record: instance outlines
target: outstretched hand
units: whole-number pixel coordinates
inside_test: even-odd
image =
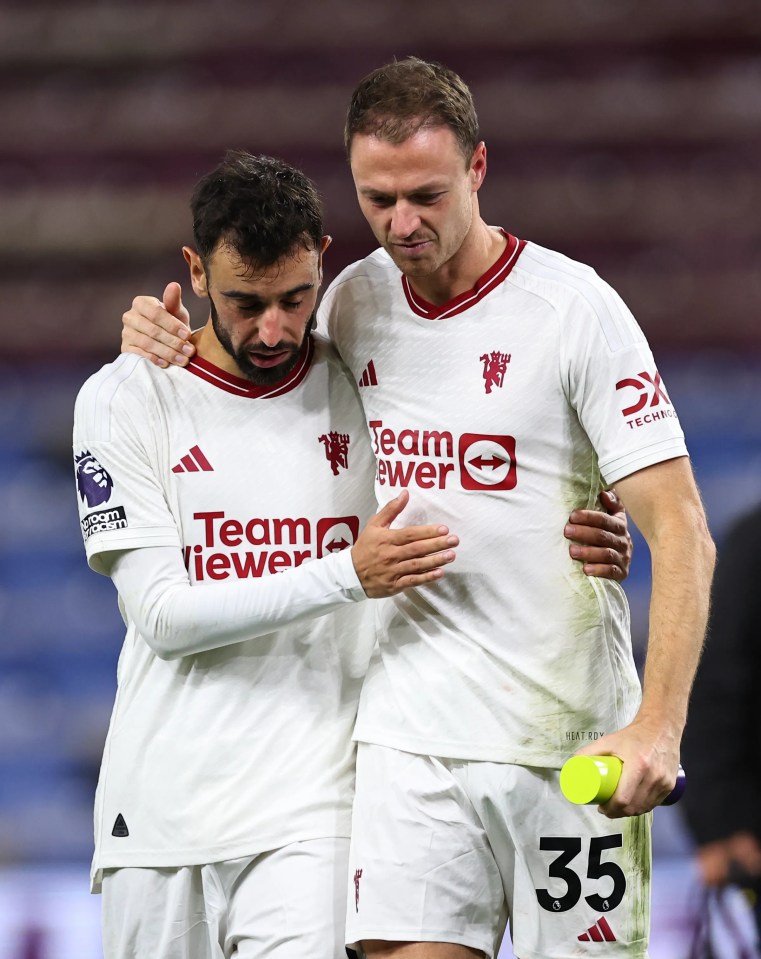
[[[458,537],[450,533],[445,525],[411,526],[391,530],[391,525],[407,505],[409,494],[405,489],[400,495],[386,504],[366,525],[352,548],[352,559],[359,579],[369,598],[388,597],[408,588],[420,586],[437,581],[444,575],[444,566],[455,560],[454,548],[459,542]]]
[[[633,551],[633,544],[629,534],[626,512],[623,504],[614,491],[610,490],[601,492],[599,499],[605,513],[598,510],[575,510],[571,513],[564,532],[565,537],[573,542],[569,549],[571,557],[582,564],[584,573],[589,576],[623,581],[628,575]]]
[[[130,310],[123,314],[122,344],[121,351],[136,353],[162,368],[172,365],[185,366],[196,351],[194,346],[190,341],[189,314],[182,302],[180,283],[172,282],[167,285],[163,297],[163,302],[151,296],[139,296],[134,299]]]

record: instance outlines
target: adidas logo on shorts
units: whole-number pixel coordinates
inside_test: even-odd
[[[608,923],[604,917],[599,917],[601,918],[584,933],[578,936],[578,941],[610,942],[617,941],[615,936]]]

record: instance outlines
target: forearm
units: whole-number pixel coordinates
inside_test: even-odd
[[[231,580],[207,586],[194,586],[190,584],[179,550],[167,547],[147,547],[113,554],[110,574],[129,616],[144,639],[160,658],[171,659],[253,639],[287,625],[327,613],[339,607],[366,598],[354,571],[350,551],[346,550],[276,575],[244,580]]]
[[[625,767],[615,794],[600,810],[611,818],[636,815],[648,811],[665,798],[674,787],[689,696],[704,638],[715,552],[688,459],[681,457],[645,468],[616,482],[617,491],[648,544],[652,559],[653,586],[651,594],[650,625],[642,704],[632,722],[581,751],[610,753],[622,759]]]
[[[648,645],[644,674],[643,699],[637,719],[655,724],[679,741],[686,721],[688,702],[704,639],[708,614],[710,587],[715,551],[703,519],[688,509],[675,511],[669,522],[662,524],[649,544],[652,556],[652,582]]]

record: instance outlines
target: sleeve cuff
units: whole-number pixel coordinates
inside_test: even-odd
[[[645,449],[630,453],[600,465],[600,470],[606,483],[612,485],[619,480],[649,466],[672,459],[688,456],[688,452],[683,439],[679,438],[672,438],[653,445]]]
[[[155,528],[138,529],[104,533],[96,533],[86,539],[85,544],[87,558],[90,568],[99,573],[109,575],[108,571],[101,561],[101,554],[116,551],[122,551],[150,547],[176,547],[179,551],[182,547],[176,527]]]
[[[337,579],[350,600],[357,602],[368,598],[362,586],[353,563],[351,552],[351,548],[346,548],[335,555],[335,568]]]

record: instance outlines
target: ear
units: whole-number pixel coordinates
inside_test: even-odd
[[[199,298],[206,298],[208,295],[208,282],[205,269],[202,261],[198,253],[193,248],[183,245],[182,250],[183,256],[189,266],[191,283],[194,291]]]
[[[470,162],[469,173],[471,177],[472,191],[477,192],[480,188],[485,178],[487,167],[487,153],[485,144],[482,140],[475,149]]]
[[[320,280],[322,280],[323,270],[323,255],[332,242],[332,237],[329,235],[323,235],[319,252],[319,274]]]

